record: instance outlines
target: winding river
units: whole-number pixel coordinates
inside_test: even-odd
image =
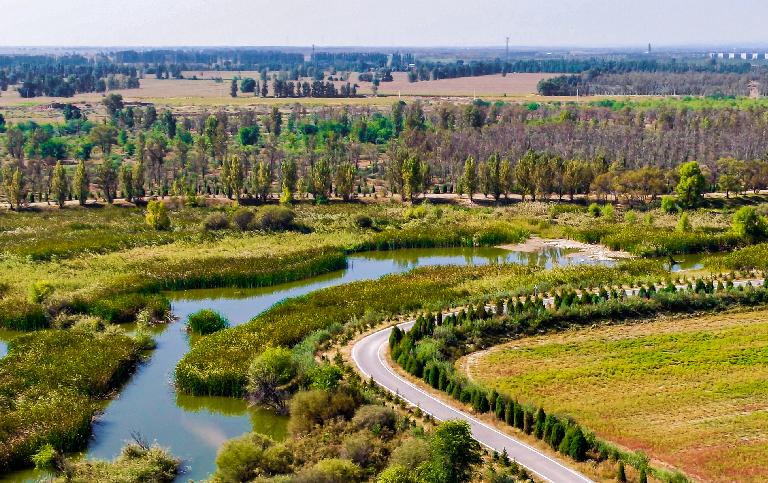
[[[146,362],[141,365],[117,398],[109,402],[93,428],[93,437],[83,457],[111,459],[118,455],[124,443],[136,435],[151,443],[156,442],[184,460],[185,472],[177,481],[202,480],[209,476],[215,468],[215,454],[224,441],[251,431],[267,434],[277,440],[287,437],[287,418],[274,415],[271,411],[249,408],[244,400],[220,397],[203,397],[177,394],[172,384],[174,367],[196,340],[183,330],[183,321],[191,314],[203,308],[211,308],[224,314],[232,325],[241,325],[283,299],[303,295],[322,288],[354,281],[378,278],[388,274],[404,272],[420,266],[449,265],[481,265],[491,263],[511,262],[550,268],[555,265],[596,263],[569,250],[551,249],[534,252],[513,252],[496,248],[442,248],[438,249],[413,249],[384,252],[369,252],[351,255],[346,269],[296,282],[258,289],[206,289],[166,293],[172,304],[172,311],[181,320],[175,323],[154,328],[157,347]],[[31,470],[0,475],[1,483],[21,483],[34,480],[43,475]],[[15,333],[0,330],[0,340],[8,341]],[[0,346],[0,358],[8,351],[3,342]],[[130,332],[134,327],[126,326]]]

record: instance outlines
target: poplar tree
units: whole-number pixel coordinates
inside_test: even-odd
[[[54,168],[52,175],[51,186],[51,195],[61,209],[64,205],[69,189],[68,183],[65,171],[59,160]]]
[[[473,200],[473,194],[477,191],[478,187],[477,172],[476,173],[475,159],[473,156],[469,156],[465,162],[461,181],[462,191],[468,195],[470,202]]]
[[[73,189],[78,199],[80,205],[84,206],[87,200],[89,193],[90,178],[89,177],[88,171],[83,160],[81,160],[78,165],[74,177]]]

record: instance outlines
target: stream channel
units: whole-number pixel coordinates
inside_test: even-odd
[[[287,417],[274,415],[273,411],[249,407],[245,400],[225,397],[209,397],[178,394],[172,385],[174,367],[189,350],[195,339],[184,330],[184,323],[189,315],[205,308],[217,310],[229,319],[231,325],[243,324],[283,299],[303,295],[326,287],[404,272],[420,266],[451,265],[479,265],[508,262],[547,267],[596,262],[568,250],[554,248],[533,252],[513,252],[497,248],[437,248],[358,253],[348,256],[348,268],[295,282],[255,289],[205,289],[166,293],[179,320],[174,323],[153,328],[157,345],[148,360],[142,363],[116,399],[109,401],[95,423],[89,447],[80,457],[112,460],[117,456],[126,441],[135,433],[148,442],[169,448],[173,455],[182,459],[185,470],[176,481],[203,480],[215,470],[215,455],[224,441],[251,431],[269,435],[277,441],[287,437]],[[23,483],[37,480],[45,475],[33,469],[0,475],[0,483]],[[0,358],[7,354],[7,343],[19,333],[0,330]],[[696,260],[675,268],[691,269],[700,262]],[[136,328],[128,325],[125,329],[130,332]]]

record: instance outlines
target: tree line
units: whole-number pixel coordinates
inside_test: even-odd
[[[288,109],[218,111],[178,117],[171,109],[159,113],[154,106],[127,106],[117,94],[104,98],[108,124],[93,124],[76,106],[64,105],[65,124],[41,126],[31,122],[8,125],[2,137],[4,194],[15,206],[35,201],[62,201],[62,196],[54,193],[54,180],[68,187],[63,198],[83,200],[96,196],[110,201],[121,194],[128,199],[138,196],[176,194],[181,196],[220,195],[266,200],[273,196],[314,198],[399,195],[410,200],[427,193],[455,193],[473,198],[478,192],[498,201],[514,193],[530,199],[571,198],[577,195],[591,196],[603,201],[621,200],[633,206],[676,191],[686,177],[683,168],[696,158],[696,200],[706,191],[738,192],[768,188],[768,141],[765,137],[768,109],[678,110],[662,104],[654,108],[620,108],[615,104],[572,105],[488,104],[480,101],[468,105],[395,103],[389,111],[363,106],[309,110],[300,104]],[[55,168],[60,162],[67,182]],[[75,182],[77,169],[83,174]]]

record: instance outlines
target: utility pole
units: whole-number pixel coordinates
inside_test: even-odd
[[[509,60],[509,37],[506,37],[506,47],[505,62],[508,62]]]
[[[314,60],[315,50],[315,46],[316,45],[312,44],[311,65],[315,66],[314,65]]]

